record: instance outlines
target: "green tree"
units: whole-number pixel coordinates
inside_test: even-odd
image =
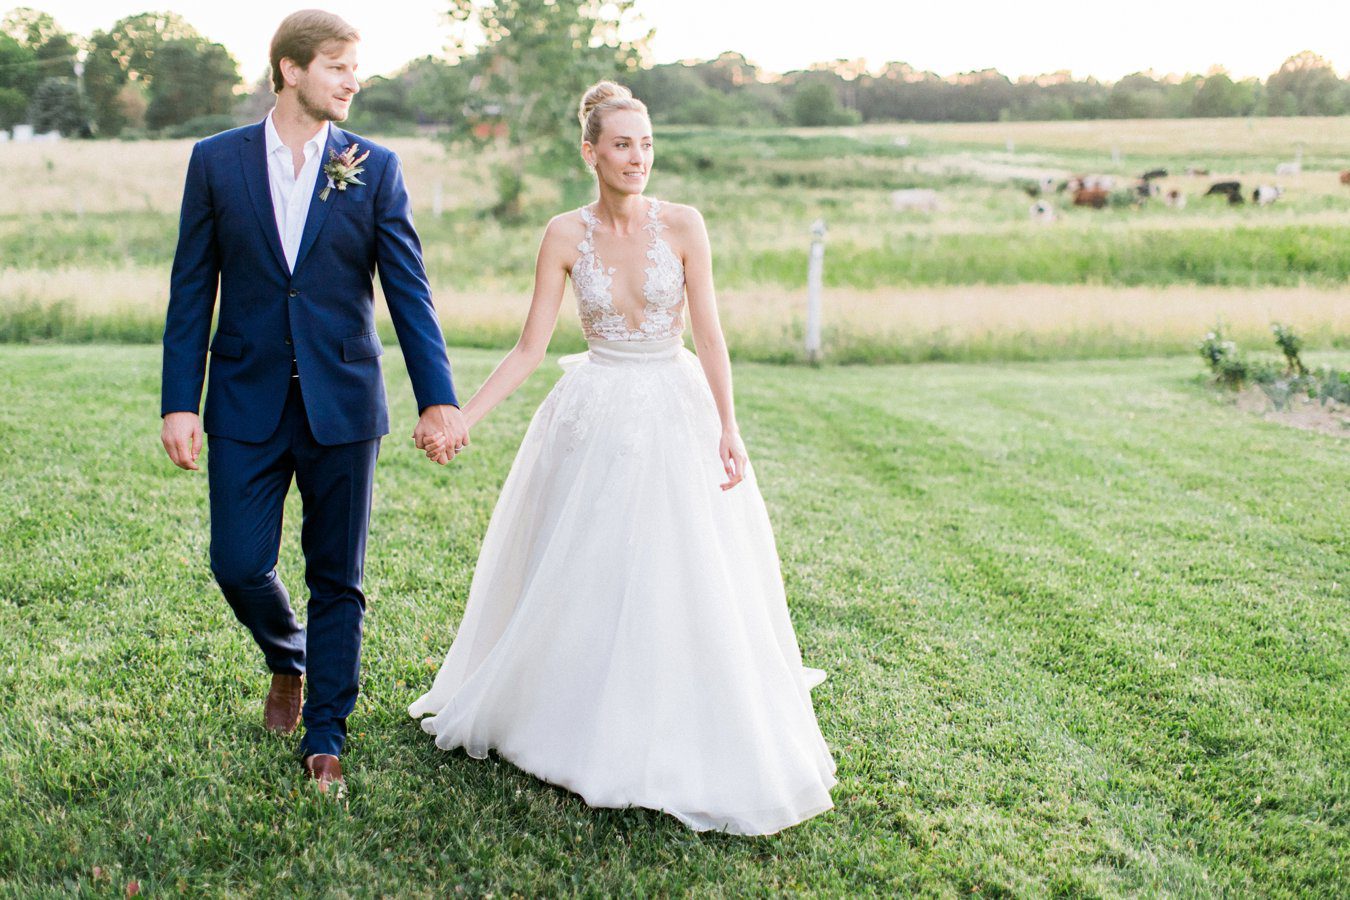
[[[88,133],[89,118],[84,100],[77,83],[71,78],[49,78],[41,83],[35,92],[28,109],[28,119],[37,133],[56,131],[67,137],[84,135]]]
[[[1229,117],[1246,115],[1253,111],[1254,98],[1250,82],[1236,83],[1225,73],[1216,73],[1205,78],[1191,103],[1191,114],[1198,117]]]
[[[473,56],[474,70],[480,75],[468,101],[469,113],[459,134],[482,140],[504,140],[510,151],[508,160],[495,170],[499,197],[493,213],[506,219],[521,215],[522,172],[531,169],[576,182],[580,167],[577,149],[576,105],[585,89],[599,79],[619,77],[637,67],[652,33],[627,37],[637,25],[630,0],[452,0],[450,13],[458,25],[452,49],[458,60]],[[486,37],[486,45],[474,52],[474,34]]]
[[[79,51],[78,38],[62,29],[50,14],[26,7],[10,10],[0,22],[0,31],[15,39],[22,45],[32,50],[39,63],[40,78],[62,77],[67,78],[74,77],[74,67]]]
[[[812,127],[848,124],[859,120],[855,111],[845,109],[840,105],[834,85],[822,78],[816,78],[807,82],[797,89],[792,98],[791,104],[793,119],[798,126]]]
[[[166,44],[182,41],[188,41],[203,45],[207,43],[200,33],[178,14],[170,12],[145,12],[118,20],[108,32],[112,39],[112,54],[132,80],[143,80],[152,85],[156,73],[155,56]]]
[[[129,81],[129,73],[120,60],[116,37],[107,32],[96,31],[90,40],[83,78],[85,93],[98,134],[105,136],[115,136],[126,126],[127,118],[120,100],[121,93]]]
[[[41,67],[34,50],[7,34],[0,34],[0,88],[15,91],[22,97],[24,107],[42,80]]]
[[[1342,101],[1342,85],[1329,61],[1310,51],[1304,51],[1287,59],[1278,71],[1270,76],[1266,84],[1268,110],[1271,115],[1337,115],[1346,111]]]
[[[171,127],[197,117],[228,112],[233,102],[232,90],[239,80],[237,64],[221,45],[210,43],[178,14],[171,12],[148,12],[121,18],[107,31],[96,31],[90,39],[84,74],[85,92],[100,135],[115,136],[127,123],[127,86],[136,86],[147,100],[146,121],[151,128]]]
[[[463,121],[471,77],[470,67],[466,65],[452,65],[443,60],[428,56],[410,62],[398,76],[406,86],[408,102],[418,124],[457,125]]]
[[[237,64],[223,45],[190,39],[168,41],[158,47],[153,58],[153,79],[149,86],[149,105],[146,112],[146,127],[157,130],[181,124],[195,118],[227,114],[233,105],[233,88],[240,81]]]

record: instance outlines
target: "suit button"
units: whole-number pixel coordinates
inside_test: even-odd
[[[288,337],[284,339],[284,343],[287,345],[291,345],[292,343],[292,339]]]
[[[299,295],[299,291],[294,289],[290,289],[288,296],[293,298]]]

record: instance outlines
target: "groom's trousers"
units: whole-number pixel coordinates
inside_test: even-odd
[[[272,673],[306,674],[307,695],[303,710],[305,729],[299,752],[340,754],[346,741],[346,722],[357,697],[365,596],[362,589],[364,559],[379,438],[332,446],[318,445],[308,425],[299,379],[293,378],[278,429],[263,443],[245,443],[216,436],[207,437],[211,528],[210,555],[212,571],[236,616],[252,632]],[[303,503],[301,538],[308,591],[307,627],[300,627],[292,610],[288,592],[276,572],[281,538],[284,502],[293,476]]]

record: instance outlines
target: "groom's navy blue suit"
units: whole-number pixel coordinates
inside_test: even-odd
[[[341,753],[358,686],[361,625],[365,604],[361,580],[379,438],[390,430],[374,316],[373,276],[377,268],[420,411],[431,405],[457,404],[441,330],[434,310],[399,160],[392,152],[332,126],[323,159],[355,142],[369,152],[359,184],[318,199],[327,179],[320,168],[292,272],[282,249],[269,188],[264,122],[215,135],[195,145],[188,167],[164,338],[161,414],[198,410],[210,352],[209,379],[203,425],[208,437],[212,571],[239,620],[252,631],[272,672],[308,675],[301,753]],[[294,476],[304,504],[302,535],[309,598],[307,630],[299,627],[276,571],[283,503]],[[209,334],[219,286],[219,327]]]

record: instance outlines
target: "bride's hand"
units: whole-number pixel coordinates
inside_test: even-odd
[[[738,431],[723,431],[719,444],[719,455],[729,480],[719,486],[724,491],[729,490],[738,484],[744,479],[748,462],[746,451]]]
[[[433,461],[437,461],[448,448],[448,440],[444,434],[438,433],[424,438],[424,448],[427,458]],[[453,456],[453,454],[447,454],[447,456]]]

